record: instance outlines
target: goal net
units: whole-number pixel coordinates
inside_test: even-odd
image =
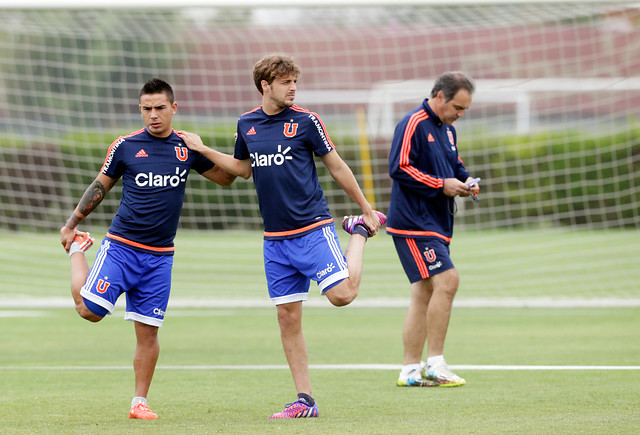
[[[250,73],[255,62],[270,51],[293,54],[302,70],[295,102],[321,116],[341,156],[351,167],[367,197],[382,213],[387,211],[391,185],[387,161],[394,127],[401,117],[428,96],[434,79],[443,71],[466,70],[477,82],[471,108],[457,124],[460,154],[471,174],[482,178],[479,202],[457,199],[456,234],[452,253],[465,281],[461,299],[518,298],[519,302],[540,298],[591,299],[620,298],[638,304],[640,204],[640,9],[639,2],[572,0],[416,1],[352,0],[344,3],[328,0],[301,7],[278,1],[189,0],[173,4],[159,0],[150,8],[138,1],[99,0],[87,8],[77,0],[42,1],[24,0],[17,6],[0,6],[0,239],[6,252],[0,255],[0,297],[51,296],[50,289],[68,289],[67,263],[54,236],[98,172],[114,139],[143,127],[136,100],[143,82],[158,76],[173,84],[179,106],[173,127],[199,133],[207,144],[232,154],[237,116],[261,104]],[[193,173],[189,178],[180,230],[208,230],[261,229],[261,220],[252,181],[239,179],[231,187],[220,187]],[[245,295],[245,283],[238,285],[214,252],[180,252],[193,266],[177,280],[188,294],[211,297],[211,281],[217,282],[216,297]],[[390,251],[368,250],[363,297],[404,297],[401,267]],[[334,217],[360,212],[319,162],[320,179]],[[120,182],[81,227],[101,237],[117,209],[121,191]],[[226,261],[242,264],[249,248],[243,245],[236,257],[222,248]],[[44,248],[47,259],[34,275],[33,261]],[[250,297],[265,297],[261,274]],[[385,247],[392,242],[384,235],[371,241]],[[210,265],[219,264],[219,271],[213,280]],[[15,238],[27,240],[18,249]]]
[[[405,113],[422,103],[437,75],[448,70],[464,70],[477,80],[477,91],[467,116],[456,123],[460,153],[472,175],[482,177],[481,202],[458,201],[457,228],[475,229],[529,227],[640,228],[640,9],[637,2],[558,1],[554,2],[434,2],[338,6],[335,2],[307,7],[224,2],[214,6],[145,8],[7,8],[0,11],[0,230],[52,230],[60,227],[98,171],[111,141],[142,126],[137,104],[139,88],[151,77],[161,77],[173,84],[179,106],[173,127],[198,132],[210,146],[231,154],[236,117],[261,103],[251,78],[252,65],[266,53],[285,52],[294,55],[302,70],[296,103],[321,115],[340,154],[351,167],[370,201],[382,212],[387,210],[390,188],[387,159],[394,126]],[[180,227],[195,229],[258,229],[261,223],[252,181],[239,180],[230,187],[219,187],[192,173]],[[320,164],[321,181],[334,216],[359,212]],[[119,184],[91,217],[92,224],[108,224],[118,206]]]

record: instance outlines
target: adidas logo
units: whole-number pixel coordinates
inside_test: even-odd
[[[431,133],[429,133],[428,138],[428,142],[435,142],[435,140]]]
[[[144,151],[146,150],[142,149],[135,155],[136,158],[141,157],[148,157],[148,154]]]
[[[247,133],[247,135],[253,135],[257,134],[255,128],[252,126],[250,130]]]

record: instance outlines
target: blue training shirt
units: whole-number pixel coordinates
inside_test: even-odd
[[[450,243],[453,232],[454,199],[445,195],[443,189],[445,178],[455,178],[464,182],[469,176],[458,153],[456,132],[453,126],[442,123],[428,105],[426,98],[422,105],[404,116],[397,126],[394,135],[389,158],[389,174],[393,180],[391,197],[386,226],[386,232],[394,236],[414,238],[437,237]]]
[[[238,121],[234,157],[239,160],[250,159],[261,213],[264,225],[264,235],[266,240],[278,240],[299,237],[324,226],[331,225],[333,221],[322,189],[319,183],[314,157],[325,155],[335,148],[317,114],[294,105],[275,115],[267,115],[260,106],[242,115]]]
[[[187,176],[192,168],[202,174],[215,165],[200,154],[188,149],[174,130],[165,139],[151,135],[145,128],[127,135],[120,137],[110,145],[102,170],[103,174],[115,179],[122,178],[123,188],[119,207],[106,236],[117,243],[126,245],[134,249],[159,255],[173,255],[174,247],[173,241],[176,233],[184,199]]]

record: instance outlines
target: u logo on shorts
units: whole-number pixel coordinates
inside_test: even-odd
[[[434,262],[436,259],[436,255],[434,249],[428,248],[426,250],[425,248],[424,254],[427,261],[428,262]]]
[[[105,293],[110,285],[110,283],[101,279],[99,279],[96,287],[97,291],[97,292],[102,294]]]

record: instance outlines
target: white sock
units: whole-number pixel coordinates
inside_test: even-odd
[[[401,376],[406,376],[414,370],[420,371],[420,363],[416,363],[412,364],[404,365],[401,370]]]
[[[443,355],[437,355],[439,356],[429,357],[427,360],[427,367],[431,367],[438,364],[443,363],[447,364],[446,363],[444,358]]]
[[[80,245],[79,243],[74,241],[74,243],[73,241],[69,250],[69,257],[75,253],[78,252],[82,252],[80,249]]]
[[[134,397],[131,403],[131,409],[139,403],[143,403],[145,405],[147,405],[147,399],[144,397]]]

